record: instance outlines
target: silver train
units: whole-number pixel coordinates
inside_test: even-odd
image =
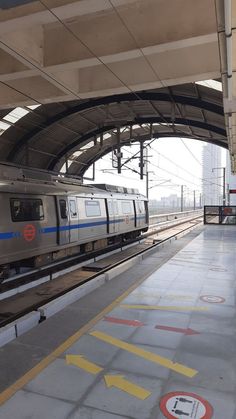
[[[7,278],[12,267],[17,270],[22,266],[39,267],[71,255],[86,253],[90,251],[105,248],[110,244],[135,238],[148,229],[148,207],[146,198],[134,190],[104,185],[93,186],[72,184],[62,178],[55,180],[38,180],[28,179],[24,176],[18,180],[3,179],[0,183],[1,208],[0,237],[0,282]]]

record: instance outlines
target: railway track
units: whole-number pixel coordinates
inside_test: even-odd
[[[22,292],[1,300],[0,307],[0,329],[21,318],[29,313],[40,311],[40,307],[44,306],[53,301],[59,299],[68,293],[72,292],[93,280],[107,274],[112,270],[119,269],[122,264],[128,263],[137,256],[142,256],[144,253],[153,251],[159,246],[171,239],[174,239],[196,227],[202,222],[201,217],[198,216],[184,221],[183,219],[170,228],[163,228],[161,233],[158,229],[158,235],[156,230],[145,234],[146,238],[141,240],[138,244],[131,246],[127,246],[122,251],[110,253],[106,257],[96,256],[99,260],[94,261],[66,274],[62,275]],[[35,276],[39,275],[39,272],[31,273],[35,282]],[[42,321],[44,316],[40,315]],[[45,271],[42,272],[45,276]],[[25,277],[23,280],[26,281]]]
[[[0,284],[0,300],[2,300],[5,294],[9,296],[13,295],[16,288],[25,287],[27,290],[27,285],[34,286],[35,282],[37,286],[39,279],[44,278],[50,281],[68,269],[76,269],[80,264],[85,263],[98,257],[104,257],[107,253],[125,249],[127,246],[138,243],[150,236],[153,236],[176,226],[181,225],[187,222],[201,218],[198,214],[197,216],[190,216],[176,220],[168,221],[156,224],[150,225],[149,231],[137,239],[127,241],[126,243],[118,243],[110,246],[105,249],[97,250],[81,255],[75,255],[66,259],[61,260],[37,269],[33,269],[16,275],[12,275],[9,279],[2,284]]]

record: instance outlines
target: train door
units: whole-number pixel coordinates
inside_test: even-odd
[[[108,233],[111,234],[115,232],[115,220],[113,204],[113,200],[111,199],[107,199],[107,203],[108,219]]]
[[[58,220],[58,244],[60,245],[64,245],[70,242],[70,223],[68,215],[68,201],[66,196],[58,196],[57,199]]]
[[[113,200],[113,205],[114,221],[114,231],[115,233],[119,232],[119,216],[118,207],[118,203],[116,199]]]
[[[141,202],[136,200],[135,202],[136,218],[136,227],[139,228],[141,226],[142,222],[141,213],[142,215],[141,203]]]
[[[108,232],[111,234],[113,234],[119,231],[118,214],[117,205],[117,201],[112,199],[107,199],[107,204],[109,220],[109,227]]]
[[[128,231],[134,228],[135,226],[135,213],[134,208],[133,201],[129,200],[121,200],[121,209],[123,217],[123,224],[122,222],[123,231]]]
[[[149,224],[149,214],[148,205],[148,201],[144,201],[145,215],[145,223],[148,224]]]
[[[144,227],[146,224],[146,214],[144,201],[137,201],[135,202],[136,206],[136,224],[137,228]]]
[[[78,220],[78,211],[77,202],[75,197],[70,197],[69,199],[68,197],[69,209],[69,218],[70,226],[69,230],[70,234],[70,242],[75,242],[79,240]]]

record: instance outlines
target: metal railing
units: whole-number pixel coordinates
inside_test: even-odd
[[[236,225],[236,206],[221,206],[213,205],[211,206],[204,206],[204,224],[226,225]]]
[[[199,217],[202,213],[203,215],[203,209],[199,209],[197,210],[190,210],[181,212],[177,212],[164,214],[153,215],[149,216],[149,222],[150,226],[164,222],[169,221],[175,220],[176,219],[188,217],[196,215],[196,217],[199,213]]]

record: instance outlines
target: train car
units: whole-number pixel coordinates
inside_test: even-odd
[[[63,178],[59,178],[49,181],[28,179],[24,176],[23,179],[11,180],[3,179],[0,183],[1,218],[0,225],[0,282],[8,277],[11,269],[18,269],[23,266],[39,267],[60,259],[76,254],[80,254],[104,248],[111,244],[135,238],[148,229],[148,211],[147,200],[135,190],[129,190],[125,188],[103,185],[90,185],[74,184]]]

